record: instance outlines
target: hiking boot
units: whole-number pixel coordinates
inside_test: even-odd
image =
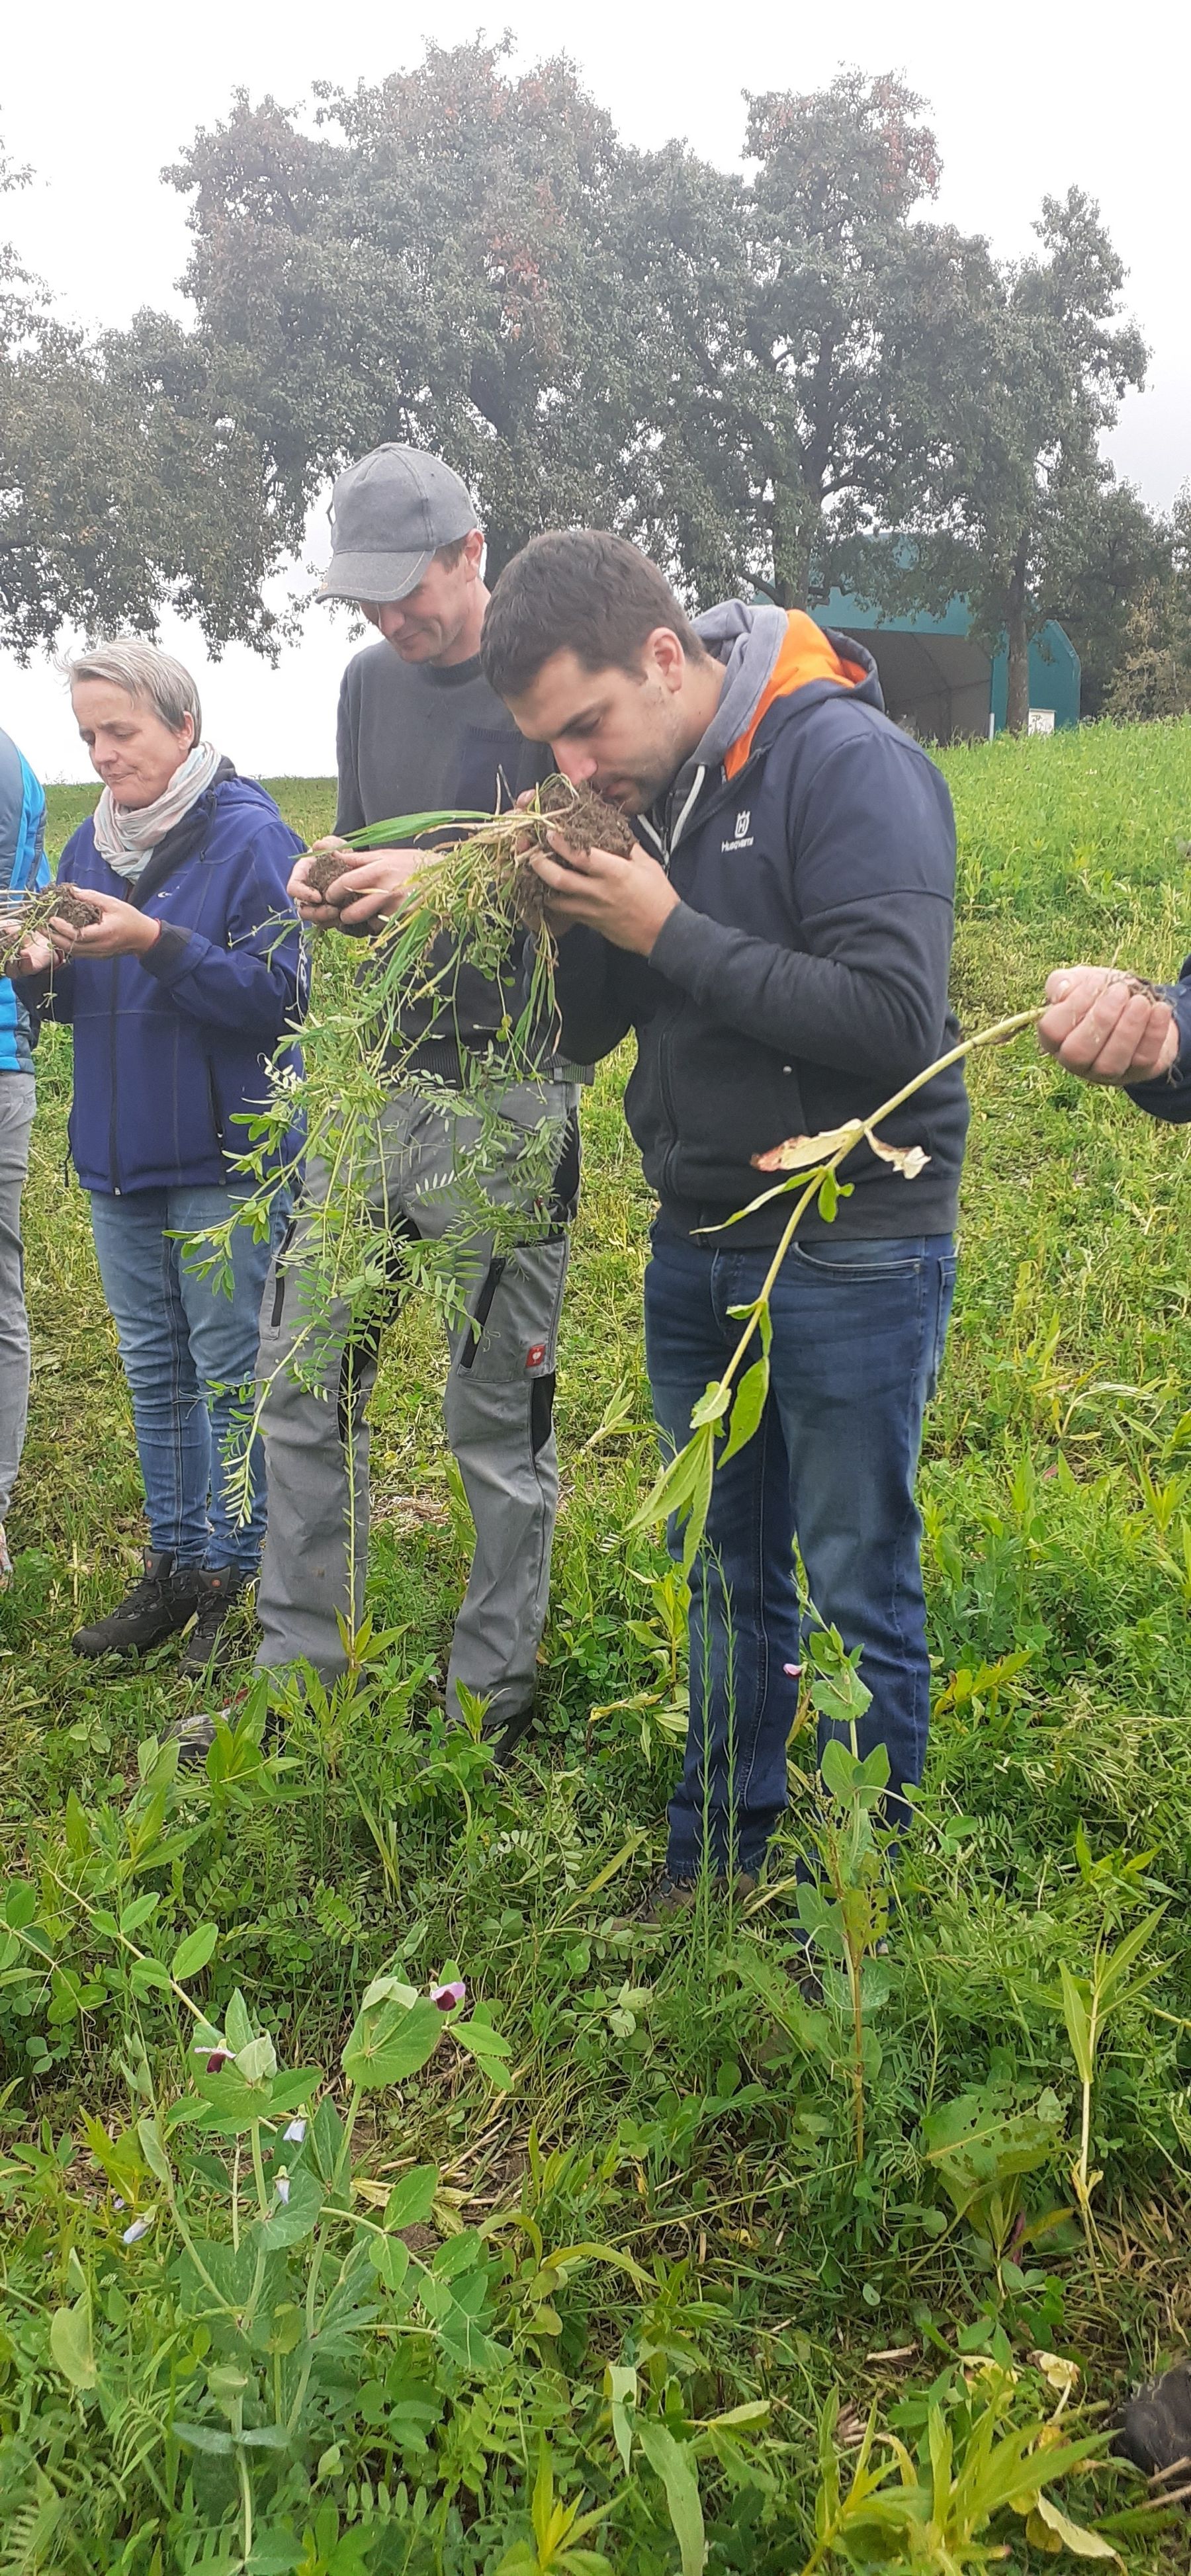
[[[195,1624],[179,1662],[179,1672],[184,1676],[200,1676],[210,1669],[219,1670],[236,1652],[234,1643],[223,1635],[224,1624],[230,1611],[246,1590],[248,1578],[234,1568],[224,1567],[215,1569],[198,1569],[196,1575]]]
[[[1143,2385],[1125,2407],[1114,2447],[1154,2481],[1173,2486],[1191,2486],[1191,2367],[1184,2363],[1175,2365],[1156,2381]]]
[[[695,1877],[677,1877],[663,1871],[648,1884],[635,1910],[617,1920],[615,1928],[663,1929],[694,1910],[704,1882]],[[757,1881],[756,1875],[739,1870],[730,1881],[726,1875],[718,1874],[706,1882],[708,1895],[718,1904],[731,1896],[739,1901],[755,1892]]]
[[[147,1550],[144,1556],[144,1573],[123,1602],[105,1618],[77,1630],[71,1641],[74,1652],[87,1657],[143,1653],[186,1626],[194,1613],[201,1572],[197,1566],[175,1567],[172,1552]]]

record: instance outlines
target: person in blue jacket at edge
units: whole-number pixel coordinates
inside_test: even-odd
[[[1120,970],[1084,965],[1055,970],[1046,983],[1047,1008],[1037,1027],[1042,1050],[1083,1081],[1126,1089],[1134,1102],[1151,1116],[1173,1124],[1191,1123],[1191,956],[1184,961],[1178,981],[1160,989]],[[1154,2381],[1145,2383],[1124,2407],[1116,2443],[1148,2476],[1171,2472],[1191,2454],[1191,2365],[1180,2361]]]
[[[27,1416],[30,1369],[30,1342],[24,1295],[21,1233],[21,1204],[35,1104],[30,1018],[8,978],[0,976],[0,1591],[8,1587],[12,1571],[4,1525],[21,1456]],[[50,882],[43,852],[45,801],[41,786],[14,741],[0,731],[0,899],[5,913],[31,891]]]
[[[230,1491],[224,1452],[252,1403],[260,1303],[268,1264],[288,1217],[288,1193],[278,1187],[269,1239],[255,1242],[247,1226],[233,1235],[233,1294],[200,1273],[179,1238],[203,1237],[230,1215],[240,1184],[230,1166],[248,1143],[244,1120],[268,1098],[268,1062],[305,1003],[301,931],[285,889],[301,840],[283,821],[271,797],[202,739],[199,694],[187,669],[149,642],[130,638],[75,657],[66,665],[75,717],[103,789],[95,814],[70,837],[58,876],[89,894],[103,918],[76,933],[62,922],[22,946],[15,964],[41,1015],[71,1022],[75,1043],[69,1147],[90,1207],[97,1260],[130,1388],[150,1538],[142,1577],[109,1615],[79,1629],[72,1643],[86,1657],[147,1650],[194,1621],[181,1669],[198,1674],[227,1653],[223,1622],[259,1566],[266,1506],[263,1454],[253,1445],[250,1516],[241,1523]]]

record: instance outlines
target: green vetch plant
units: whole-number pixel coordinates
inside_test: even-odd
[[[885,1854],[892,1837],[878,1822],[890,1775],[889,1752],[879,1743],[862,1759],[858,1746],[858,1728],[872,1697],[859,1675],[860,1648],[847,1651],[835,1628],[818,1628],[806,1640],[813,1676],[809,1698],[818,1715],[841,1732],[827,1737],[821,1760],[822,1805],[813,1833],[822,1868],[822,1883],[803,1882],[796,1893],[800,1921],[827,1968],[843,1973],[851,2027],[851,2080],[855,2163],[859,2169],[865,2159],[865,2077],[880,2072],[880,2048],[866,2025],[866,2011],[884,1997],[879,1972],[868,1969],[884,1937],[888,1919],[888,1887]]]
[[[1094,2265],[1096,2260],[1090,2196],[1103,2174],[1091,2168],[1091,2111],[1097,2056],[1109,2020],[1128,2002],[1138,2000],[1160,1970],[1157,1961],[1137,1969],[1138,1961],[1167,1909],[1164,1905],[1154,1910],[1109,1948],[1103,1929],[1097,1939],[1089,1973],[1077,1976],[1064,1961],[1060,1968],[1063,2017],[1074,2056],[1081,2089],[1080,2144],[1071,2174]]]
[[[720,1381],[711,1383],[691,1413],[691,1438],[665,1468],[629,1525],[631,1530],[650,1528],[670,1517],[684,1530],[682,1570],[689,1575],[706,1527],[714,1472],[748,1443],[759,1426],[769,1391],[772,1292],[798,1227],[813,1201],[826,1222],[834,1220],[840,1197],[851,1189],[836,1178],[840,1165],[863,1142],[912,1182],[928,1159],[919,1147],[893,1148],[876,1133],[883,1121],[941,1072],[981,1048],[1004,1044],[1039,1021],[1044,1005],[1002,1020],[946,1052],[879,1106],[867,1120],[858,1119],[811,1137],[796,1137],[756,1160],[762,1168],[787,1170],[792,1177],[773,1185],[726,1222],[729,1226],[779,1196],[797,1193],[796,1204],[784,1229],[755,1301],[730,1310],[745,1327]],[[739,1375],[754,1336],[761,1342],[760,1355]],[[717,1458],[717,1441],[725,1442]]]

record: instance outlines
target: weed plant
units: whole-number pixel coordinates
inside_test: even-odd
[[[1111,2459],[1107,2430],[1126,2386],[1187,2348],[1191,2133],[1191,1228],[1186,1137],[1053,1071],[1025,1041],[976,1059],[956,1317],[922,1471],[936,1709],[927,1779],[891,1880],[846,1743],[823,1791],[811,1777],[812,1690],[836,1692],[847,1737],[848,1660],[822,1641],[791,1738],[791,1820],[762,1887],[659,1934],[633,1919],[633,1897],[658,1856],[682,1727],[681,1594],[653,1535],[628,1528],[656,1469],[638,1325],[649,1206],[619,1106],[624,1062],[603,1067],[585,1110],[585,1186],[558,1364],[563,1493],[538,1738],[504,1776],[473,1728],[444,1728],[440,1676],[470,1534],[439,1440],[437,1327],[413,1302],[393,1330],[374,1401],[377,1512],[368,1605],[350,1690],[293,1700],[268,1738],[259,1695],[236,1699],[205,1772],[178,1776],[165,1728],[204,1695],[180,1683],[171,1646],[132,1671],[80,1666],[68,1638],[125,1580],[142,1533],[131,1426],[79,1191],[62,1172],[69,1038],[46,1032],[26,1237],[36,1373],[27,1464],[9,1522],[18,1578],[0,1608],[4,2311],[0,2356],[0,2569],[333,2571],[774,2576],[839,2565],[1021,2569],[1089,2543],[1147,2570],[1183,2546],[1175,2514]],[[1051,965],[1085,955],[1168,977],[1191,942],[1181,838],[1191,836],[1191,727],[1183,723],[948,752],[966,874],[953,989],[971,1029],[1031,1005]],[[279,786],[308,837],[330,824],[330,792]]]

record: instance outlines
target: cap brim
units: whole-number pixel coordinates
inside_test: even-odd
[[[416,588],[433,559],[433,550],[414,554],[384,554],[377,552],[335,553],[320,583],[318,597],[391,604],[400,601]]]

